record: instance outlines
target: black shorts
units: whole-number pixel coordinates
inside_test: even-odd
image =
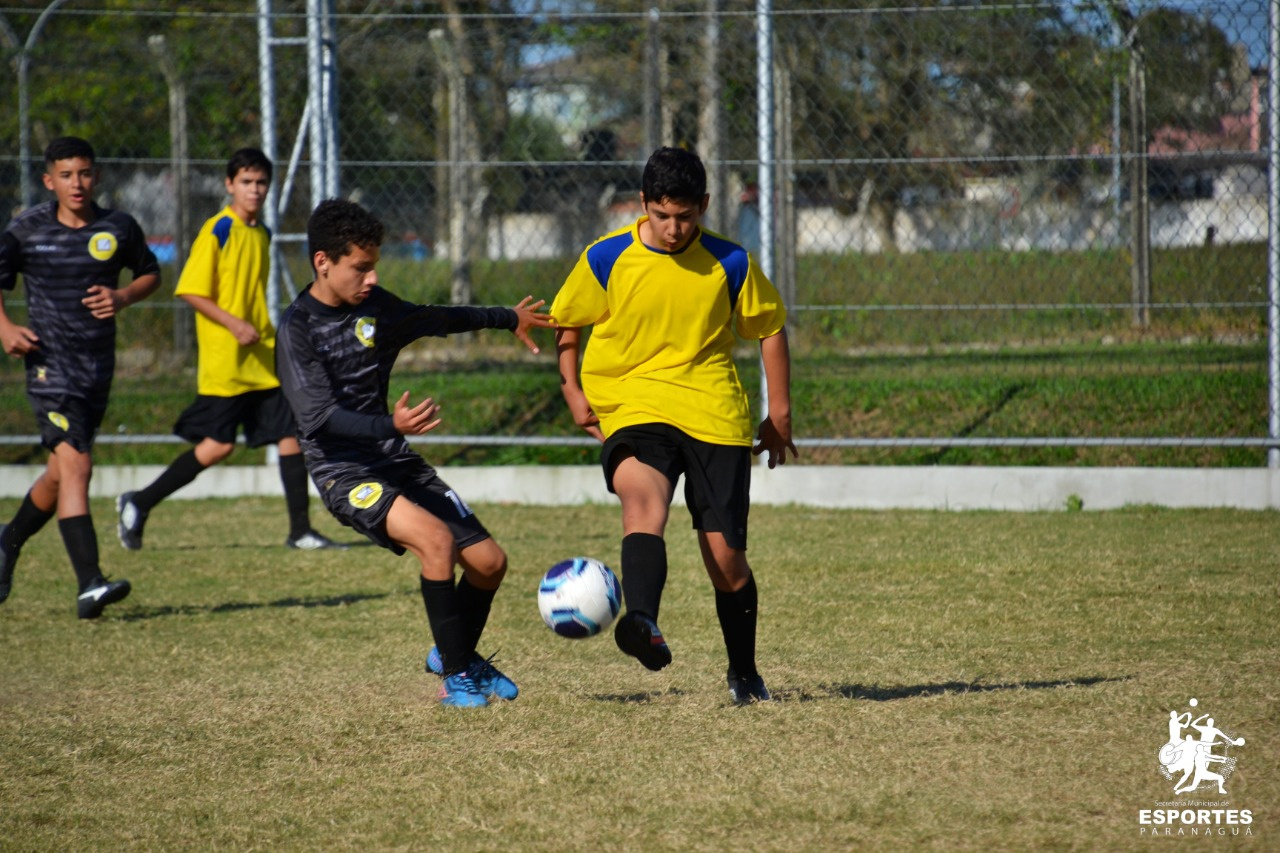
[[[238,429],[243,426],[247,447],[258,447],[275,443],[282,439],[295,436],[296,426],[291,410],[280,388],[247,392],[231,397],[199,395],[191,405],[181,413],[173,429],[175,434],[195,445],[207,438],[227,444],[235,443]]]
[[[397,457],[389,464],[374,470],[359,464],[331,469],[325,482],[317,484],[323,502],[337,520],[370,538],[377,544],[401,556],[406,549],[389,538],[386,529],[386,517],[396,497],[402,495],[445,523],[451,531],[458,551],[489,538],[490,534],[463,499],[415,452]]]
[[[750,447],[714,444],[693,438],[677,428],[666,424],[645,424],[621,428],[608,438],[603,446],[601,459],[608,491],[614,492],[613,474],[618,462],[617,451],[623,448],[630,450],[639,461],[659,471],[675,486],[681,474],[685,476],[685,498],[695,530],[721,533],[731,548],[746,550],[750,498],[751,456]]]
[[[28,392],[28,399],[37,420],[42,446],[51,451],[60,443],[64,441],[81,453],[90,453],[107,408],[108,393],[104,391],[89,398],[81,396],[36,394]]]

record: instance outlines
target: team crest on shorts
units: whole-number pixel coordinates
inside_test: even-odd
[[[69,421],[65,416],[57,412],[50,412],[48,415],[48,420],[60,429],[66,431],[69,427]]]
[[[114,256],[118,247],[117,238],[109,232],[99,232],[89,237],[88,250],[92,257],[100,261],[105,261]]]
[[[350,504],[358,509],[366,509],[371,507],[379,501],[383,493],[383,485],[374,481],[360,484],[351,490],[348,497]]]
[[[48,370],[47,366],[42,365],[35,368],[35,381],[44,383],[48,381]]]
[[[357,319],[355,326],[355,335],[362,345],[370,348],[375,345],[376,319],[369,317],[362,317]]]

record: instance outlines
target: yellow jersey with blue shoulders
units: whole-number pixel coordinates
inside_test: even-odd
[[[580,369],[583,389],[606,437],[623,427],[653,423],[669,424],[700,440],[721,445],[751,445],[752,431],[749,402],[732,357],[736,334],[747,340],[760,340],[781,332],[787,315],[777,290],[742,246],[703,228],[680,252],[670,253],[645,245],[639,235],[643,216],[634,225],[611,232],[587,247],[555,298],[549,312],[559,325],[572,328],[593,326]]]
[[[228,206],[204,223],[192,246],[175,292],[177,296],[194,295],[210,299],[227,312],[252,324],[259,334],[259,342],[243,347],[227,328],[197,312],[196,325],[198,352],[197,392],[202,395],[226,397],[279,387],[274,366],[275,329],[270,320],[266,294],[266,284],[269,267],[270,231],[262,224],[247,225]]]

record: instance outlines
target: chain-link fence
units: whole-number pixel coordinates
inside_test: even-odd
[[[1167,443],[1250,448],[1229,464],[1261,464],[1275,417],[1268,378],[1269,24],[1266,0],[1168,0],[1164,2],[774,2],[766,18],[753,0],[347,2],[282,0],[146,3],[117,0],[0,1],[0,43],[14,83],[0,91],[0,197],[12,211],[44,197],[38,155],[50,137],[71,132],[93,140],[105,171],[103,201],[134,213],[165,260],[177,265],[196,227],[221,205],[221,169],[231,149],[263,140],[263,115],[272,116],[284,301],[310,271],[298,234],[313,203],[315,114],[307,106],[317,63],[334,63],[321,104],[336,142],[336,189],[373,209],[387,225],[386,277],[415,282],[411,297],[493,303],[531,291],[549,298],[586,242],[637,217],[640,166],[658,144],[689,145],[708,163],[712,197],[705,224],[763,254],[790,306],[793,349],[820,376],[807,392],[837,401],[803,431],[832,447]],[[151,328],[121,346],[145,342],[159,365],[189,362],[188,318],[162,295],[150,304]],[[1169,407],[1169,418],[1092,417],[1135,407]],[[966,410],[955,420],[919,412],[929,399]],[[1051,417],[1069,397],[1080,407],[1068,425]],[[1040,385],[1030,411],[1015,412],[1030,382]],[[772,80],[772,101],[760,110],[761,71]],[[317,9],[328,13],[322,39],[311,38]],[[869,389],[849,397],[833,390],[870,381]],[[833,448],[821,460],[858,460]]]

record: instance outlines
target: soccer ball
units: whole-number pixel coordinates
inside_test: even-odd
[[[545,573],[538,588],[538,605],[543,620],[556,634],[568,638],[584,638],[596,635],[612,622],[620,610],[622,595],[619,580],[609,568],[597,560],[585,557],[577,557],[557,563]]]

